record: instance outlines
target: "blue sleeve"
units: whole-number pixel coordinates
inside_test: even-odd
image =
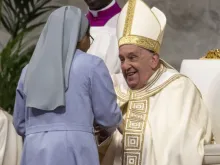
[[[99,61],[99,62],[93,70],[91,75],[91,97],[93,110],[96,123],[101,125],[105,127],[117,127],[120,123],[122,119],[122,115],[120,109],[117,104],[117,100],[113,85],[112,79],[106,66],[102,60]]]
[[[24,137],[25,133],[25,96],[23,92],[23,87],[24,77],[26,70],[26,66],[22,71],[18,84],[16,89],[16,93],[14,109],[13,118],[13,123],[17,133],[21,136]]]

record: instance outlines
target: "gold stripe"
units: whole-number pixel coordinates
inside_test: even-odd
[[[150,91],[146,97],[143,97],[138,99],[134,99],[130,98],[129,100],[130,100],[128,104],[126,118],[125,120],[126,122],[124,130],[123,139],[124,143],[123,144],[124,146],[122,164],[125,165],[131,165],[129,164],[136,165],[141,165],[142,163],[143,152],[144,140],[145,132],[146,128],[146,124],[148,120],[149,106],[150,103],[149,99],[152,95],[148,95],[150,94],[155,94],[155,93],[160,91],[173,81],[182,76],[183,75],[175,75],[169,79],[164,83],[160,86],[154,90]]]
[[[118,99],[119,100],[123,102],[127,102],[129,99],[131,93],[137,97],[140,97],[144,95],[145,96],[147,90],[149,90],[156,82],[160,77],[166,70],[166,66],[165,68],[163,64],[161,64],[161,65],[158,72],[157,72],[155,76],[144,88],[137,90],[132,90],[128,88],[127,91],[127,93],[122,92],[120,88],[120,86],[115,87],[115,91]]]
[[[144,137],[147,119],[148,118],[149,106],[149,97],[147,100],[131,101],[129,102],[127,110],[126,119],[126,124],[124,130],[125,130],[123,136],[124,143],[123,160],[123,165],[141,165],[142,163],[142,156],[144,141]]]
[[[156,94],[162,90],[166,87],[172,82],[182,77],[188,78],[187,76],[180,74],[176,74],[178,75],[175,75],[168,79],[166,82],[159,86],[147,92],[147,95],[144,97],[146,98]],[[202,97],[202,95],[200,91],[194,83],[194,85],[200,95],[201,99]]]
[[[126,36],[125,36],[121,38],[120,37],[119,43],[119,47],[123,45],[132,44],[132,45],[136,45],[149,50],[153,51],[157,53],[159,53],[160,47],[160,43],[158,41],[148,38],[140,36],[134,35],[130,35]]]
[[[164,66],[162,65],[160,65],[160,67],[154,78],[153,78],[151,82],[149,82],[149,84],[144,88],[146,89],[150,89],[160,77],[164,72]]]
[[[147,99],[147,98],[152,96],[153,95],[157,94],[158,93],[166,87],[172,82],[182,77],[184,77],[184,76],[180,74],[176,74],[178,75],[175,75],[170,78],[162,84],[152,89],[153,90],[146,91],[146,94],[141,96],[141,97],[136,96],[138,95],[132,94],[131,98],[132,100]]]
[[[133,90],[132,93],[136,95],[135,96],[141,97],[141,96],[146,94],[146,91],[150,89],[157,81],[166,70],[166,66],[165,68],[163,64],[161,64],[161,65],[158,72],[157,73],[153,80],[145,87],[139,90]]]
[[[127,93],[128,92],[127,94],[122,92],[120,88],[120,86],[116,86],[118,87],[115,87],[115,92],[117,96],[117,98],[118,98],[122,101],[127,102],[129,99],[130,93],[128,89]]]
[[[127,93],[125,93],[120,90],[120,86],[116,86],[118,87],[115,87],[115,90],[116,94],[123,98],[127,100],[129,99],[129,95],[130,95],[129,91],[127,89]]]
[[[125,22],[123,36],[126,36],[130,34],[131,32],[132,25],[134,14],[136,2],[136,0],[129,0],[128,5],[127,13]]]
[[[148,89],[150,88],[144,88],[144,90],[138,91],[134,91],[130,90],[130,93],[126,95],[126,98],[122,96],[122,92],[121,92],[120,88],[117,88],[117,93],[116,91],[117,95],[118,99],[119,99],[124,102],[128,102],[129,100],[133,100],[146,99],[146,98],[156,94],[162,90],[166,87],[172,82],[182,77],[184,77],[189,78],[186,76],[181,74],[177,74],[171,77],[166,81],[162,84],[150,90]],[[199,93],[201,98],[202,98],[202,95],[200,91],[195,84],[194,84],[196,88]],[[130,99],[129,97],[130,94]]]
[[[123,161],[122,165],[141,165],[142,163],[143,152],[144,140],[145,132],[146,128],[146,124],[148,120],[148,114],[150,109],[149,108],[150,102],[149,98],[154,95],[156,94],[166,87],[172,82],[178,79],[178,78],[185,77],[184,75],[178,74],[169,78],[169,79],[159,86],[149,91],[147,91],[147,95],[145,97],[139,98],[130,98],[129,101],[127,109],[123,138],[124,143],[123,144],[123,157],[122,161]]]

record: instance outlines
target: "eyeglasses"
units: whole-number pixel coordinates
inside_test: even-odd
[[[89,34],[90,42],[90,44],[91,46],[94,40],[94,38]]]

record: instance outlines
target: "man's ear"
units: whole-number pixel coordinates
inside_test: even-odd
[[[159,63],[159,55],[157,53],[153,53],[152,57],[152,61],[151,65],[152,69],[156,69],[158,67]]]

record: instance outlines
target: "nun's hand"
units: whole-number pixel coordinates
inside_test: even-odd
[[[98,142],[98,144],[100,144],[104,141],[110,136],[108,132],[102,127],[97,125],[96,127],[95,125],[95,135]]]

